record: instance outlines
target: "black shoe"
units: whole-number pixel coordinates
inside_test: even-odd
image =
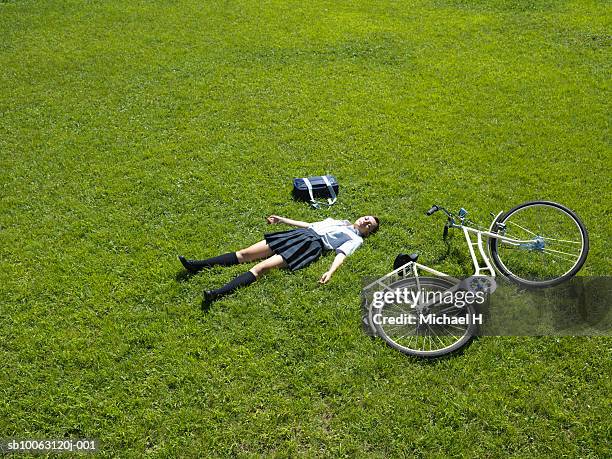
[[[179,255],[178,258],[179,260],[182,264],[188,271],[192,273],[196,273],[202,270],[202,267],[194,263],[194,260],[188,260],[184,257]]]
[[[204,310],[208,310],[212,304],[212,303],[219,297],[210,291],[206,290],[203,293],[202,305],[202,309]]]
[[[396,258],[393,265],[393,269],[395,270],[404,265],[410,262],[415,262],[418,260],[418,256],[420,256],[416,253],[406,254],[400,253]]]

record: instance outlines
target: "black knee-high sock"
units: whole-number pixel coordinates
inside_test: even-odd
[[[179,255],[179,259],[185,268],[190,271],[195,272],[199,271],[202,269],[211,267],[219,265],[220,266],[229,266],[234,265],[239,263],[236,252],[232,252],[221,255],[203,260],[187,260],[183,257]]]
[[[247,286],[251,284],[257,280],[256,276],[250,271],[248,271],[238,276],[223,286],[218,289],[208,292],[213,298],[217,298],[230,293],[241,287]]]

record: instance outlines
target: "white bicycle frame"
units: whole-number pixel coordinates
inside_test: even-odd
[[[483,236],[487,238],[495,238],[515,246],[532,243],[534,240],[516,240],[493,232],[493,226],[497,219],[504,212],[502,211],[496,215],[491,224],[488,231],[484,231],[460,224],[452,224],[451,228],[462,229],[472,260],[475,269],[474,276],[485,276],[496,277],[496,272],[483,246]],[[421,287],[419,277],[419,271],[423,271],[432,275],[446,278],[452,281],[456,285],[448,290],[453,291],[460,288],[461,280],[417,262],[410,261],[363,288],[365,292],[375,287],[383,287],[384,290],[391,291],[390,286],[398,280],[407,277],[414,277],[418,291]],[[485,266],[481,266],[473,246],[477,246]],[[428,304],[418,305],[425,308]],[[472,241],[475,234],[476,242]]]
[[[444,238],[449,228],[462,230],[474,267],[474,274],[466,279],[459,279],[415,261],[410,261],[364,287],[362,291],[362,319],[368,333],[372,336],[382,336],[389,343],[394,343],[393,347],[402,346],[389,337],[381,322],[377,322],[376,316],[384,316],[384,308],[389,305],[390,314],[401,314],[413,318],[428,311],[437,311],[441,308],[442,313],[453,307],[454,302],[448,303],[443,302],[434,293],[440,292],[444,295],[460,291],[493,293],[497,286],[494,279],[497,275],[496,268],[503,277],[507,270],[501,260],[495,255],[493,264],[489,257],[496,254],[485,251],[484,241],[500,240],[504,244],[520,250],[538,252],[565,253],[554,249],[545,249],[547,239],[526,229],[515,222],[511,222],[533,237],[527,240],[514,239],[505,235],[507,217],[502,217],[503,212],[499,212],[493,219],[488,230],[474,228],[466,217],[467,211],[461,208],[457,216],[442,207],[434,205],[426,214],[430,215],[440,210],[447,215]],[[424,324],[418,324],[413,333],[424,338],[432,331],[428,324],[424,334],[420,329]],[[451,330],[449,337],[462,340],[466,336]],[[580,227],[581,233],[583,251],[585,239],[584,229]],[[454,327],[464,333],[471,333],[469,328]],[[581,243],[576,241],[555,239],[567,243]],[[569,214],[578,227],[579,222],[576,217]],[[390,321],[390,325],[406,325]],[[406,294],[399,299],[403,289]],[[411,335],[409,331],[401,337]],[[413,294],[409,300],[408,291]],[[430,291],[435,295],[429,296]],[[472,311],[477,310],[471,306]],[[437,281],[432,276],[438,277]]]

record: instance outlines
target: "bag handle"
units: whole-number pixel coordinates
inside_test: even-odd
[[[312,185],[310,181],[307,177],[304,177],[303,180],[306,185],[307,186],[310,198],[310,205],[314,208],[319,209],[322,203],[323,204],[329,207],[333,205],[337,200],[337,196],[327,176],[326,175],[322,176],[322,177],[327,186],[331,196],[328,200],[328,204],[318,202],[314,197],[313,192]]]
[[[327,176],[327,175],[322,176],[322,177],[327,186],[331,196],[328,200],[328,206],[332,205],[336,202],[337,198],[336,194]]]

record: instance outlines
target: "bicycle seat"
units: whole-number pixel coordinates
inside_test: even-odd
[[[416,262],[418,259],[418,254],[416,253],[406,254],[400,253],[395,259],[393,266],[394,270],[410,262]]]

